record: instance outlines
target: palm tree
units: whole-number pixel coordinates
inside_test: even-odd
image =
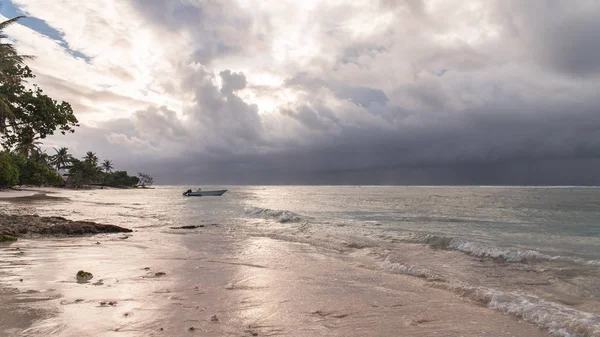
[[[1,42],[9,38],[3,30],[8,27],[24,17],[25,16],[17,16],[17,17],[4,21],[0,23],[0,83],[17,82],[21,80],[21,79],[10,74],[12,69],[19,65],[24,65],[25,61],[34,57],[27,55],[20,55],[12,44]],[[10,103],[4,95],[0,93],[0,133],[6,133],[7,121],[10,123],[14,117]]]
[[[104,160],[101,166],[102,166],[102,169],[107,173],[112,172],[113,168],[113,164],[111,160]]]
[[[41,142],[37,141],[38,138],[32,133],[24,136],[20,139],[15,148],[14,152],[28,158],[28,157],[40,152],[39,144],[40,146]]]
[[[56,154],[51,157],[51,164],[54,165],[57,171],[67,167],[72,161],[73,159],[72,155],[68,153],[68,148],[64,147],[62,147],[58,149],[54,148],[56,152]]]
[[[2,134],[6,133],[7,128],[10,123],[11,125],[14,118],[14,115],[12,111],[10,103],[7,100],[5,96],[1,93],[0,94],[0,134]]]
[[[86,154],[85,158],[84,156],[84,161],[90,162],[93,166],[97,166],[98,162],[98,158],[94,152],[90,151],[89,150]]]

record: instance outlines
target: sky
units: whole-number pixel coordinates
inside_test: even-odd
[[[0,13],[6,17],[23,14],[29,17],[6,30],[21,53],[37,56],[29,64],[37,76],[34,81],[53,98],[70,102],[81,125],[73,135],[54,136],[43,141],[47,148],[65,146],[78,157],[91,149],[102,159],[111,159],[117,168],[152,174],[158,184],[353,184],[600,185],[600,38],[600,2],[593,0],[334,0],[327,1],[255,0],[3,0]]]

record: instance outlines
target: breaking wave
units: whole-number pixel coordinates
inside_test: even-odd
[[[290,222],[294,222],[298,221],[302,219],[298,214],[285,210],[276,210],[264,208],[252,207],[253,208],[248,208],[244,211],[248,214],[256,216],[260,216],[268,218],[275,218],[278,222],[283,223]]]
[[[559,261],[590,266],[600,266],[600,260],[589,260],[573,256],[552,255],[535,250],[520,249],[494,246],[471,241],[460,238],[441,236],[436,235],[411,232],[407,232],[399,239],[392,240],[396,242],[419,244],[425,244],[434,249],[439,249],[459,251],[469,255],[481,258],[488,258],[502,260],[508,262],[553,261]],[[304,220],[308,220],[312,223],[311,218],[299,215],[290,211],[255,207],[245,209],[246,214],[265,218],[274,219],[280,223],[297,222]],[[347,222],[342,223],[335,223],[335,227],[346,227]],[[331,223],[320,223],[323,225],[331,225]]]
[[[558,337],[600,337],[600,318],[594,314],[575,309],[563,304],[550,301],[523,291],[501,290],[483,286],[476,286],[433,271],[422,266],[414,265],[390,258],[389,253],[380,257],[387,256],[380,264],[380,268],[387,272],[406,275],[422,279],[430,287],[451,292],[463,298],[474,301],[492,309],[514,316],[539,327]],[[316,219],[304,217],[289,211],[253,207],[245,210],[247,214],[267,218],[272,218],[282,223],[307,220],[311,223],[324,225],[318,233],[326,232],[332,235],[307,236],[288,233],[270,234],[273,238],[297,242],[304,242],[333,249],[373,247],[368,253],[383,253],[386,249],[378,250],[376,241],[383,238],[396,242],[426,245],[433,249],[440,249],[458,251],[475,257],[497,259],[508,262],[561,261],[583,265],[600,266],[600,261],[567,256],[553,256],[539,251],[500,247],[469,241],[461,238],[440,236],[413,232],[401,233],[401,237],[384,235],[379,230],[376,236],[368,230],[364,232],[350,230],[357,229],[353,226],[340,227],[335,223],[323,223],[312,221]]]
[[[313,227],[313,232],[301,232],[297,226],[287,226],[279,233],[270,233],[270,237],[277,239],[298,242],[302,242],[346,252],[352,256],[376,256],[380,269],[386,272],[400,274],[418,278],[430,287],[451,292],[461,297],[478,303],[488,308],[512,315],[546,330],[556,337],[600,337],[600,318],[594,314],[576,309],[560,302],[552,302],[552,297],[547,298],[534,295],[513,287],[504,288],[502,283],[484,283],[477,279],[454,277],[455,273],[446,274],[437,264],[429,265],[427,258],[423,263],[413,254],[399,254],[398,259],[392,259],[390,254],[394,255],[397,249],[412,249],[401,244],[416,244],[435,249],[461,252],[474,257],[500,260],[513,263],[548,262],[552,261],[577,264],[584,266],[600,267],[600,260],[590,260],[574,256],[553,255],[536,250],[497,246],[477,242],[457,237],[429,234],[416,232],[388,231],[381,227],[375,228],[370,224],[359,219],[355,221],[344,218],[324,221],[317,215],[313,218],[299,215],[289,211],[255,207],[246,209],[247,214],[274,220],[281,223],[296,222]],[[585,291],[597,289],[596,284],[591,284],[580,285]],[[386,257],[383,262],[378,259]]]
[[[389,255],[381,265],[381,268],[387,271],[398,274],[402,274],[426,279],[430,281],[434,281],[447,282],[446,279],[436,274],[429,270],[420,268],[413,266],[409,266],[403,263],[397,262],[391,262]]]
[[[458,238],[438,236],[434,235],[422,235],[414,234],[401,241],[408,243],[417,243],[426,244],[435,249],[456,250],[473,256],[487,258],[500,259],[509,262],[544,261],[562,261],[574,263],[582,265],[600,266],[600,260],[588,260],[576,257],[556,255],[556,256],[547,254],[534,250],[525,250],[510,248],[506,248],[478,243]]]
[[[519,317],[525,321],[547,330],[554,336],[563,337],[600,337],[600,318],[593,314],[581,311],[556,303],[544,300],[536,296],[521,292],[505,292],[490,288],[470,286],[461,282],[451,282],[428,270],[391,261],[388,256],[385,261],[381,263],[381,267],[384,271],[423,278],[429,281],[428,286],[452,292],[461,297],[483,304],[489,308]]]

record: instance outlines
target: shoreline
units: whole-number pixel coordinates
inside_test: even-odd
[[[7,197],[4,196],[0,196],[0,201],[12,203],[30,203],[36,201],[59,201],[69,199],[62,197],[51,196],[46,193],[36,192],[31,193],[33,194],[16,195],[12,195]]]
[[[64,197],[56,196],[55,195],[66,189],[54,187],[22,187],[24,188],[0,189],[0,202],[7,202],[14,203],[36,201],[54,201],[68,200]]]
[[[388,335],[493,336],[508,335],[541,337],[550,335],[548,331],[523,321],[523,315],[507,314],[450,289],[439,288],[428,279],[395,273],[402,265],[385,268],[387,259],[373,247],[343,240],[339,245],[311,243],[310,236],[318,237],[318,232],[302,230],[295,222],[278,225],[300,228],[287,236],[274,234],[264,226],[254,227],[263,222],[227,223],[224,218],[203,217],[202,221],[185,218],[175,220],[165,216],[149,217],[142,205],[146,197],[137,193],[89,193],[83,192],[57,194],[69,197],[64,204],[42,201],[26,211],[47,215],[60,214],[65,218],[24,215],[17,220],[23,224],[45,217],[72,224],[70,218],[126,225],[136,230],[133,235],[88,233],[29,234],[8,245],[0,244],[0,331],[0,337],[47,335],[72,336],[81,335],[110,336],[117,332],[124,336],[168,336],[190,334],[252,336],[256,335],[341,336]],[[77,283],[75,276],[80,269],[92,273],[94,278],[87,283]],[[422,250],[438,257],[463,254],[458,252],[432,251]],[[201,204],[186,202],[176,204],[182,211]],[[221,206],[218,199],[205,199],[202,205]],[[17,205],[3,204],[17,214],[25,210]],[[401,256],[398,262],[410,264],[409,256]],[[81,196],[89,196],[82,205],[77,204]],[[123,203],[122,195],[135,196]],[[64,207],[60,212],[55,204]]]
[[[22,336],[45,335],[74,336],[79,335],[110,336],[117,332],[125,336],[175,336],[199,333],[203,336],[262,336],[277,335],[310,336],[429,335],[474,337],[507,335],[541,337],[550,335],[535,326],[465,300],[446,291],[428,287],[424,281],[407,276],[383,273],[369,265],[369,258],[304,244],[263,237],[204,232],[185,235],[169,233],[165,241],[150,245],[155,235],[139,232],[126,241],[117,239],[111,234],[95,236],[41,240],[22,240],[9,249],[0,250],[0,259],[11,264],[13,268],[0,267],[2,282],[0,313],[4,320],[0,336]],[[87,284],[77,283],[74,276],[81,267],[93,273],[95,277]],[[4,315],[4,310],[13,314]]]
[[[77,188],[73,188],[64,186],[60,187],[54,186],[49,186],[45,187],[39,186],[32,186],[24,185],[20,187],[4,188],[0,188],[0,199],[8,199],[34,195],[35,193],[56,194],[65,191],[75,191],[98,190],[110,190],[114,189],[117,190],[156,189],[151,186],[123,187],[106,185],[91,185]]]

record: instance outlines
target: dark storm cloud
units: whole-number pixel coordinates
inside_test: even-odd
[[[329,130],[328,125],[328,119],[324,115],[321,110],[321,114],[317,113],[314,109],[308,106],[302,106],[294,111],[286,109],[282,109],[281,112],[284,116],[288,116],[297,121],[306,127],[314,131],[325,131]]]
[[[486,114],[479,111],[469,111],[459,118],[455,117],[441,119],[435,124],[431,123],[420,126],[408,126],[398,130],[385,131],[337,124],[344,129],[337,135],[331,135],[324,141],[320,139],[302,148],[288,149],[284,152],[260,153],[255,152],[226,154],[221,151],[219,156],[206,157],[199,153],[188,152],[183,161],[197,168],[210,171],[221,166],[238,173],[238,177],[243,183],[245,174],[235,169],[241,167],[256,175],[263,170],[282,169],[300,173],[306,177],[310,171],[317,177],[321,171],[368,172],[375,169],[388,172],[407,170],[413,172],[421,167],[435,172],[443,167],[459,168],[478,167],[491,167],[495,164],[515,166],[544,161],[566,162],[573,159],[582,162],[600,157],[600,136],[597,131],[600,127],[600,117],[591,107],[581,106],[575,111],[564,112],[563,107],[544,107],[545,119],[539,119],[538,115],[522,113],[520,105],[512,106],[486,106]],[[325,128],[306,117],[295,117],[307,119],[302,121],[312,132]],[[320,118],[315,110],[310,110],[312,119]],[[222,178],[229,181],[228,170],[224,170]],[[374,176],[371,183],[381,182],[379,178]],[[489,174],[501,174],[496,169]],[[570,177],[572,173],[564,172],[565,177]],[[481,173],[474,176],[483,177],[487,175]]]
[[[212,76],[202,69],[190,73],[186,82],[195,83],[194,104],[185,110],[190,120],[196,123],[196,131],[201,132],[207,135],[203,142],[210,144],[214,147],[222,148],[229,147],[231,151],[243,150],[261,143],[263,138],[261,121],[256,105],[248,104],[239,97],[236,92],[245,88],[246,84],[246,79],[243,73],[233,73],[229,70],[221,71],[220,76],[222,83],[220,90],[214,83]]]
[[[597,75],[600,71],[600,41],[597,37],[600,27],[600,7],[596,1],[580,1],[576,2],[547,0],[526,2],[510,0],[511,1],[498,1],[498,16],[501,23],[513,38],[523,41],[528,51],[534,53],[536,59],[552,70],[556,70],[572,76],[585,77]]]
[[[190,137],[189,131],[181,122],[174,111],[172,111],[163,106],[159,108],[151,107],[144,110],[136,111],[132,120],[136,130],[147,137],[147,139],[166,139],[177,142],[182,141]]]
[[[264,153],[250,151],[233,153],[222,148],[207,148],[207,152],[196,151],[192,140],[178,155],[170,157],[168,164],[161,159],[164,155],[157,151],[155,158],[124,142],[123,150],[131,148],[131,153],[121,152],[113,160],[124,163],[126,168],[135,169],[136,164],[156,175],[163,183],[185,183],[200,178],[206,183],[327,183],[338,184],[349,183],[364,184],[393,183],[414,184],[599,184],[600,180],[594,172],[599,168],[600,159],[600,117],[591,106],[578,106],[576,110],[564,111],[562,106],[545,106],[545,119],[540,119],[537,114],[522,113],[519,106],[486,106],[487,113],[472,110],[459,118],[448,118],[426,125],[382,132],[381,130],[347,126],[337,135],[331,135],[324,141],[319,139],[305,146]],[[111,142],[120,141],[110,137],[114,130],[140,129],[125,122],[118,128],[114,123],[105,125],[102,131],[86,130],[82,141],[87,141],[90,148],[98,149],[100,156],[114,155]],[[127,135],[122,141],[135,144],[136,135]],[[314,131],[322,129],[309,128]]]
[[[460,8],[442,8],[436,17],[425,1],[380,1],[378,17],[392,18],[388,27],[376,27],[371,34],[349,31],[336,22],[359,15],[349,5],[317,8],[308,27],[314,30],[322,52],[303,63],[272,68],[285,81],[281,87],[262,87],[260,94],[276,96],[287,89],[296,97],[265,114],[244,95],[258,92],[252,82],[253,70],[212,69],[212,63],[233,55],[254,60],[254,51],[268,45],[277,28],[266,24],[260,34],[253,33],[257,21],[229,2],[134,1],[139,11],[159,27],[189,32],[194,38],[190,60],[169,77],[183,98],[181,111],[152,106],[137,110],[130,119],[116,119],[72,136],[78,152],[94,146],[103,158],[113,153],[126,169],[140,165],[161,183],[223,183],[494,184],[600,184],[600,104],[596,97],[600,84],[596,79],[600,68],[600,44],[593,34],[600,31],[600,6],[596,2],[538,1],[500,1],[479,3],[481,12],[465,15]]]

